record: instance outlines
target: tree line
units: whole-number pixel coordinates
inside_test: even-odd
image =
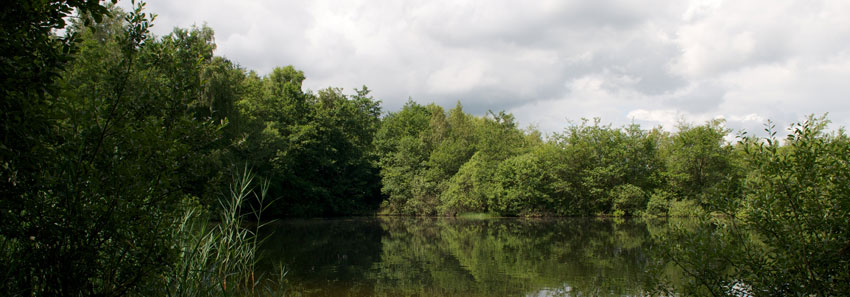
[[[11,295],[122,295],[139,291],[139,284],[154,282],[184,255],[175,246],[174,227],[189,209],[215,209],[227,194],[230,176],[247,166],[268,183],[262,192],[275,201],[269,205],[255,205],[275,217],[382,214],[423,216],[486,213],[505,216],[692,216],[709,213],[758,218],[775,216],[752,205],[764,205],[785,211],[785,206],[811,211],[829,209],[822,222],[796,211],[791,218],[834,241],[831,247],[840,249],[848,228],[824,231],[847,213],[848,138],[843,131],[825,132],[826,118],[811,117],[784,141],[744,137],[742,142],[726,143],[728,131],[720,120],[699,125],[681,124],[675,133],[632,125],[617,127],[586,119],[546,138],[536,129],[522,129],[511,114],[495,111],[479,117],[465,112],[461,104],[447,111],[441,106],[408,101],[400,111],[386,112],[365,86],[350,93],[332,87],[314,92],[302,88],[306,75],[292,66],[280,67],[263,76],[215,54],[214,31],[206,26],[180,29],[160,38],[149,34],[154,16],[142,10],[143,4],[126,13],[97,1],[16,1],[2,12],[2,145],[0,149],[0,234],[2,258],[8,267],[0,275]],[[768,200],[780,194],[817,200],[811,204]],[[800,186],[793,192],[781,187],[789,183]],[[787,177],[784,172],[814,174]],[[76,10],[80,18],[68,18]]]
[[[377,137],[383,194],[387,195],[380,211],[391,214],[420,215],[455,215],[470,212],[482,212],[508,216],[590,216],[599,215],[630,216],[646,214],[655,216],[686,215],[695,208],[709,209],[723,197],[736,196],[744,169],[739,165],[735,147],[723,139],[729,132],[719,120],[697,126],[681,124],[677,133],[665,132],[660,126],[646,131],[636,124],[620,127],[601,124],[600,119],[584,120],[544,139],[535,129],[520,129],[512,115],[501,112],[478,117],[465,113],[460,104],[447,112],[435,105],[422,106],[410,100],[400,112],[390,113],[384,118]]]

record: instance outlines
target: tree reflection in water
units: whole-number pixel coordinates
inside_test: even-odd
[[[287,276],[291,291],[306,296],[631,296],[644,294],[656,278],[652,271],[664,271],[650,258],[652,232],[663,232],[666,224],[650,224],[641,220],[586,219],[522,219],[514,218],[474,220],[470,219],[381,217],[375,218],[282,221],[271,229],[281,230],[273,234],[266,243],[267,262],[284,262],[289,272]]]

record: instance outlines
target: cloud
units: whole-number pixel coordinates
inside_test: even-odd
[[[627,116],[636,120],[653,123],[658,123],[665,127],[675,127],[678,123],[686,121],[686,118],[694,118],[694,115],[684,113],[681,111],[673,109],[647,110],[643,109],[637,109],[629,112]]]
[[[662,125],[671,129],[679,119],[698,123],[718,117],[725,118],[730,129],[760,129],[763,121],[769,118],[782,125],[801,119],[807,114],[829,112],[837,127],[850,125],[850,83],[850,1],[789,1],[655,0],[639,2],[625,0],[579,1],[544,0],[525,3],[504,0],[436,1],[333,1],[323,0],[179,1],[149,0],[149,10],[159,14],[155,31],[162,36],[174,27],[206,23],[217,31],[218,53],[263,74],[275,67],[292,64],[307,74],[306,88],[315,90],[331,86],[351,89],[366,84],[384,104],[386,110],[398,110],[409,97],[423,103],[434,102],[451,108],[459,99],[467,111],[482,114],[488,110],[507,110],[515,113],[522,125],[534,124],[546,132],[559,132],[572,120],[594,117],[619,125],[635,122],[650,126]]]

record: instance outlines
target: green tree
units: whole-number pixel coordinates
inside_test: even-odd
[[[314,133],[306,143],[303,153],[293,156],[296,168],[302,168],[296,174],[311,184],[313,188],[314,197],[306,197],[315,200],[307,203],[317,206],[315,213],[326,215],[337,215],[368,211],[376,209],[380,201],[379,185],[380,181],[376,164],[373,139],[379,124],[380,107],[379,102],[368,96],[369,91],[365,86],[352,96],[344,95],[341,89],[321,89],[311,105],[312,112],[310,124],[315,127]]]
[[[543,156],[544,151],[535,151],[507,159],[500,163],[494,175],[495,187],[495,194],[491,206],[494,210],[504,215],[532,215],[551,214],[563,207],[564,203],[557,187],[557,176],[547,165]]]
[[[745,223],[761,236],[768,247],[766,253],[748,255],[756,257],[751,263],[766,263],[761,267],[746,266],[745,271],[754,274],[751,283],[756,292],[764,292],[770,295],[804,295],[835,296],[850,293],[850,239],[850,225],[846,221],[850,213],[850,139],[842,129],[830,134],[824,131],[829,122],[823,117],[809,116],[805,121],[791,125],[783,147],[776,138],[761,139],[755,138],[744,139],[751,166],[753,170],[746,180]]]
[[[669,181],[673,189],[684,199],[694,200],[704,208],[712,208],[723,195],[725,180],[731,177],[732,169],[732,146],[725,144],[724,137],[729,133],[729,129],[724,128],[722,120],[714,120],[703,125],[694,127],[682,124],[679,128],[679,132],[673,136],[670,143],[667,166],[669,174]]]
[[[612,201],[609,193],[610,189],[625,182],[625,173],[626,167],[621,165],[625,158],[624,142],[625,137],[621,131],[608,126],[600,125],[600,119],[594,119],[593,125],[588,125],[586,120],[580,125],[574,125],[567,128],[564,135],[555,135],[554,139],[561,148],[564,160],[561,164],[554,163],[571,196],[570,213],[585,215],[610,212]]]
[[[491,111],[477,125],[478,145],[478,150],[481,151],[488,160],[500,161],[524,152],[534,144],[540,144],[536,142],[532,144],[524,136],[522,131],[518,129],[517,124],[513,115],[502,111],[497,114]]]
[[[387,198],[382,204],[383,211],[391,213],[412,214],[422,213],[431,207],[436,207],[436,200],[423,200],[426,196],[423,190],[428,188],[429,181],[424,178],[426,168],[425,164],[430,155],[430,151],[425,142],[424,132],[429,128],[433,109],[408,101],[400,112],[388,114],[383,120],[375,140],[378,150],[382,181],[382,192]]]
[[[495,198],[495,189],[496,185],[493,180],[493,174],[498,167],[498,163],[487,160],[483,153],[479,151],[474,154],[458,171],[447,183],[446,189],[441,193],[439,211],[442,214],[451,216],[466,212],[485,212],[489,211],[489,202]]]
[[[684,294],[704,296],[730,296],[753,295],[780,296],[841,296],[850,293],[850,262],[847,257],[849,228],[846,219],[850,213],[850,205],[847,198],[850,193],[850,139],[841,128],[831,134],[824,131],[828,122],[825,118],[809,116],[804,122],[792,124],[784,143],[776,138],[772,126],[768,127],[769,138],[745,137],[742,142],[749,172],[743,188],[744,200],[738,216],[730,218],[702,218],[693,228],[680,228],[657,238],[659,247],[664,247],[664,258],[680,267],[688,276],[687,281],[678,290]]]
[[[430,132],[430,142],[433,147],[427,165],[431,171],[433,171],[432,177],[438,184],[446,181],[454,175],[460,168],[465,163],[469,160],[475,152],[476,148],[475,129],[472,121],[472,117],[464,112],[459,102],[457,106],[448,112],[448,118],[444,115],[441,108],[432,112],[431,129],[426,132]],[[442,185],[438,191],[442,191]]]
[[[56,141],[53,129],[55,122],[55,106],[58,90],[54,84],[75,50],[77,37],[71,32],[64,36],[57,36],[52,32],[66,28],[68,19],[73,15],[75,10],[88,15],[87,22],[100,21],[108,15],[106,6],[99,1],[44,1],[14,0],[5,2],[0,17],[0,111],[0,197],[18,197],[36,191],[41,182],[38,175],[41,166],[52,158],[51,143]]]
[[[196,99],[196,93],[173,87],[193,81],[192,75],[173,74],[169,66],[180,61],[166,59],[174,49],[149,39],[150,15],[142,12],[143,3],[128,14],[112,9],[110,17],[95,25],[87,17],[69,28],[71,34],[84,40],[51,86],[43,88],[57,91],[51,95],[49,134],[38,141],[51,153],[32,157],[42,158],[36,170],[28,172],[28,188],[4,199],[2,232],[3,262],[8,264],[2,273],[3,289],[11,295],[41,296],[122,295],[141,292],[145,284],[158,282],[158,277],[177,257],[171,230],[183,207],[204,181],[183,175],[194,170],[199,158],[205,158],[207,145],[217,138],[218,125],[196,118],[186,105]],[[198,68],[203,61],[183,66]]]
[[[271,180],[269,195],[280,199],[270,211],[274,215],[289,215],[308,216],[362,213],[374,210],[380,202],[378,166],[376,148],[382,145],[374,139],[380,125],[381,104],[368,95],[370,91],[364,86],[352,95],[347,95],[337,88],[322,89],[316,94],[302,91],[301,84],[305,78],[304,73],[291,66],[275,68],[268,76],[262,77],[252,72],[247,74],[238,90],[242,96],[236,103],[236,126],[232,130],[233,137],[232,147],[234,159],[251,164],[259,174]]]
[[[454,215],[464,212],[490,212],[495,210],[491,205],[495,200],[497,191],[494,175],[500,163],[506,159],[514,157],[522,153],[527,152],[542,143],[539,136],[526,135],[518,129],[513,115],[503,112],[495,113],[490,111],[485,117],[475,118],[472,122],[475,126],[475,153],[447,182],[446,188],[441,194],[441,201],[440,212],[447,215]]]
[[[242,161],[254,167],[258,175],[268,178],[271,182],[269,193],[270,197],[283,199],[276,209],[269,210],[274,215],[282,215],[284,211],[291,214],[306,213],[316,211],[309,204],[298,201],[313,197],[315,188],[303,176],[297,174],[296,162],[299,155],[305,153],[308,145],[314,140],[317,126],[309,124],[310,118],[308,95],[301,90],[301,85],[306,76],[291,66],[275,68],[267,77],[261,77],[253,72],[248,73],[241,87],[243,91],[242,97],[236,103],[240,119],[240,131],[233,145],[234,154],[240,157]],[[305,206],[305,209],[292,209],[293,206]]]
[[[492,113],[485,117],[478,117],[465,113],[460,103],[446,113],[443,108],[435,105],[421,106],[410,101],[398,114],[391,114],[385,119],[376,139],[377,149],[381,158],[383,193],[388,196],[384,208],[385,212],[424,215],[442,214],[451,215],[469,211],[489,211],[494,192],[493,172],[500,162],[516,155],[541,142],[539,138],[527,137],[517,128],[512,115],[502,112],[498,114]]]

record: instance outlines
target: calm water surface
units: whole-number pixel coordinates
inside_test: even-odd
[[[267,230],[273,231],[265,245],[263,265],[269,267],[276,263],[284,264],[288,272],[286,276],[290,293],[305,296],[620,296],[639,295],[648,281],[649,239],[659,226],[642,221],[591,219],[490,219],[414,218],[381,217],[370,218],[287,220],[271,225]]]

